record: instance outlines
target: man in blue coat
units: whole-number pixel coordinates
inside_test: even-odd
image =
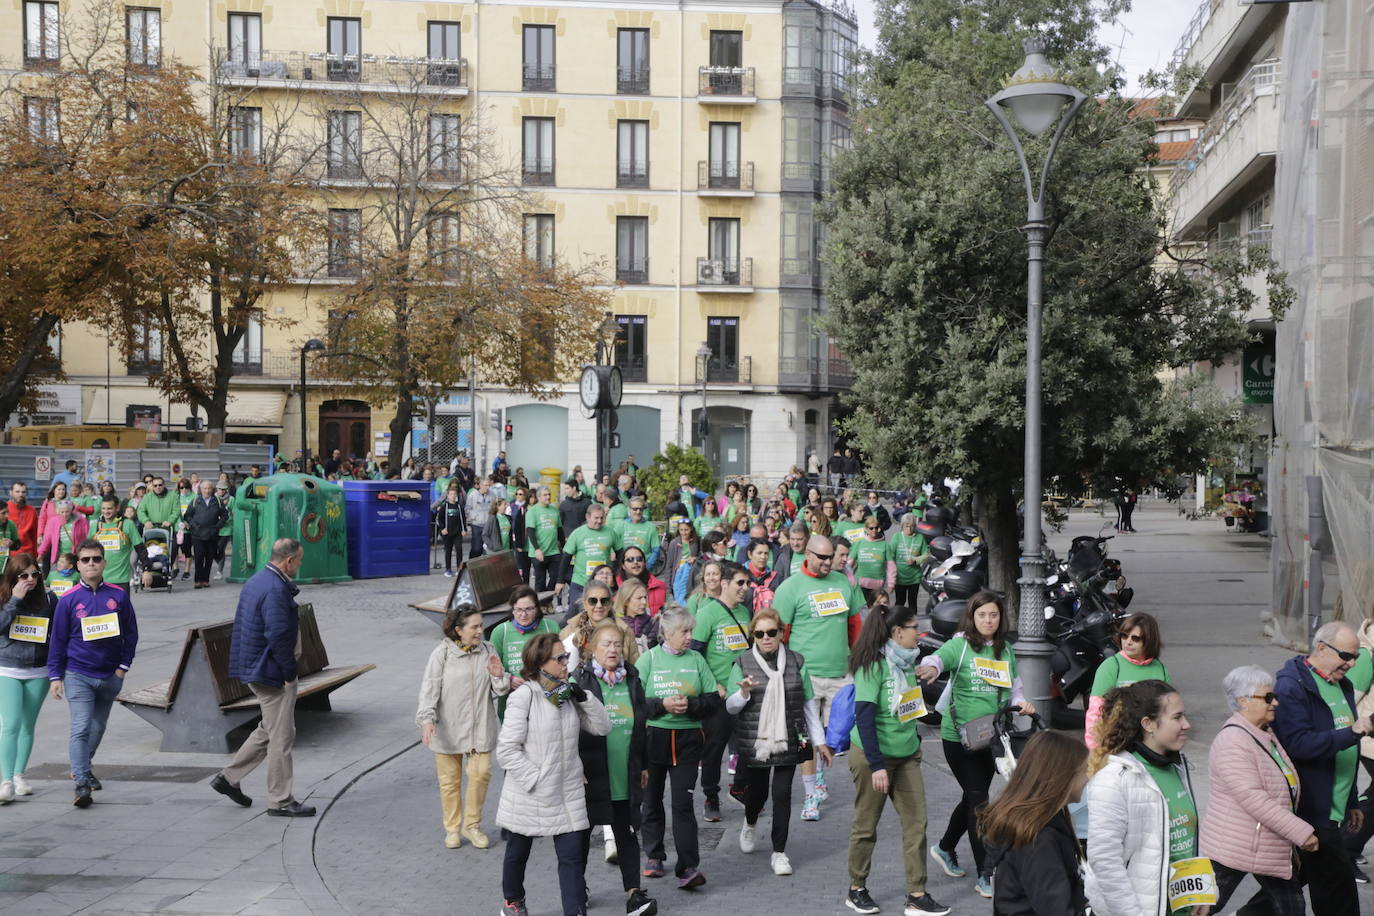
[[[248,685],[260,704],[262,720],[231,761],[211,782],[211,787],[246,808],[253,801],[240,790],[241,781],[266,758],[270,816],[309,817],[316,813],[314,807],[302,804],[292,796],[292,750],[295,734],[294,714],[297,692],[298,609],[294,597],[299,591],[292,582],[303,560],[303,548],[297,540],[282,538],[274,543],[269,563],[244,584],[238,601],[230,651],[229,674]]]
[[[1343,841],[1342,829],[1355,833],[1362,827],[1363,813],[1357,805],[1357,776],[1360,738],[1374,731],[1370,717],[1358,717],[1353,687],[1345,675],[1359,658],[1360,643],[1354,630],[1345,623],[1330,622],[1317,629],[1309,656],[1290,659],[1275,676],[1275,687],[1278,703],[1272,728],[1294,762],[1302,792],[1297,814],[1312,826],[1320,846],[1314,851],[1298,850],[1316,916],[1345,916],[1359,912],[1353,861]]]

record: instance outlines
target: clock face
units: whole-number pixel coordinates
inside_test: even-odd
[[[621,370],[615,366],[609,368],[608,377],[608,393],[611,409],[618,409],[621,404],[623,392],[623,378]]]
[[[583,368],[580,383],[580,397],[583,405],[589,409],[594,409],[598,406],[601,390],[601,382],[595,367],[589,366]]]

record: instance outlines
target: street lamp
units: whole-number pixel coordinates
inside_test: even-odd
[[[300,411],[302,446],[302,473],[308,473],[311,465],[310,452],[308,441],[308,428],[306,388],[307,380],[307,368],[306,357],[308,353],[324,351],[326,346],[321,340],[312,338],[300,347]]]
[[[709,425],[707,414],[707,385],[710,363],[713,353],[707,342],[702,342],[695,352],[698,375],[701,385],[702,406],[698,426],[699,435],[703,455],[710,463],[710,457],[708,445]]]
[[[1042,264],[1048,227],[1045,221],[1044,198],[1047,179],[1058,145],[1087,97],[1081,91],[1057,81],[1054,67],[1045,57],[1045,41],[1037,37],[1024,40],[1025,61],[1001,91],[984,101],[1011,140],[1023,175],[1027,197],[1027,216],[1024,228],[1028,242],[1028,272],[1023,529],[1017,657],[1028,698],[1042,709],[1049,698],[1052,648],[1045,640],[1045,574],[1041,540],[1041,380]],[[1059,121],[1036,183],[1016,129],[1007,113],[1030,135],[1040,137]]]
[[[611,312],[605,312],[604,317],[597,330],[597,364],[608,366],[614,364],[616,342],[621,332],[621,326]],[[611,453],[610,443],[611,433],[609,417],[610,411],[603,409],[597,411],[597,482],[610,471]]]

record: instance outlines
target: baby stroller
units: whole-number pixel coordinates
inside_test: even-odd
[[[173,586],[172,563],[170,552],[171,534],[167,529],[154,528],[144,532],[144,548],[139,554],[135,572],[135,589],[140,592],[146,589],[171,591]]]
[[[1045,728],[1044,722],[1038,712],[1030,716],[1030,723],[1027,728],[1018,730],[1015,726],[1015,719],[1018,714],[1008,702],[1001,708],[993,722],[993,737],[991,748],[997,770],[1004,778],[1009,780],[1016,766],[1016,757],[1035,733]]]

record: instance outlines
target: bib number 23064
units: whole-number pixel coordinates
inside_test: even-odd
[[[1203,856],[1172,862],[1168,888],[1169,906],[1171,911],[1202,905],[1215,905],[1218,899],[1216,878],[1212,862]]]

